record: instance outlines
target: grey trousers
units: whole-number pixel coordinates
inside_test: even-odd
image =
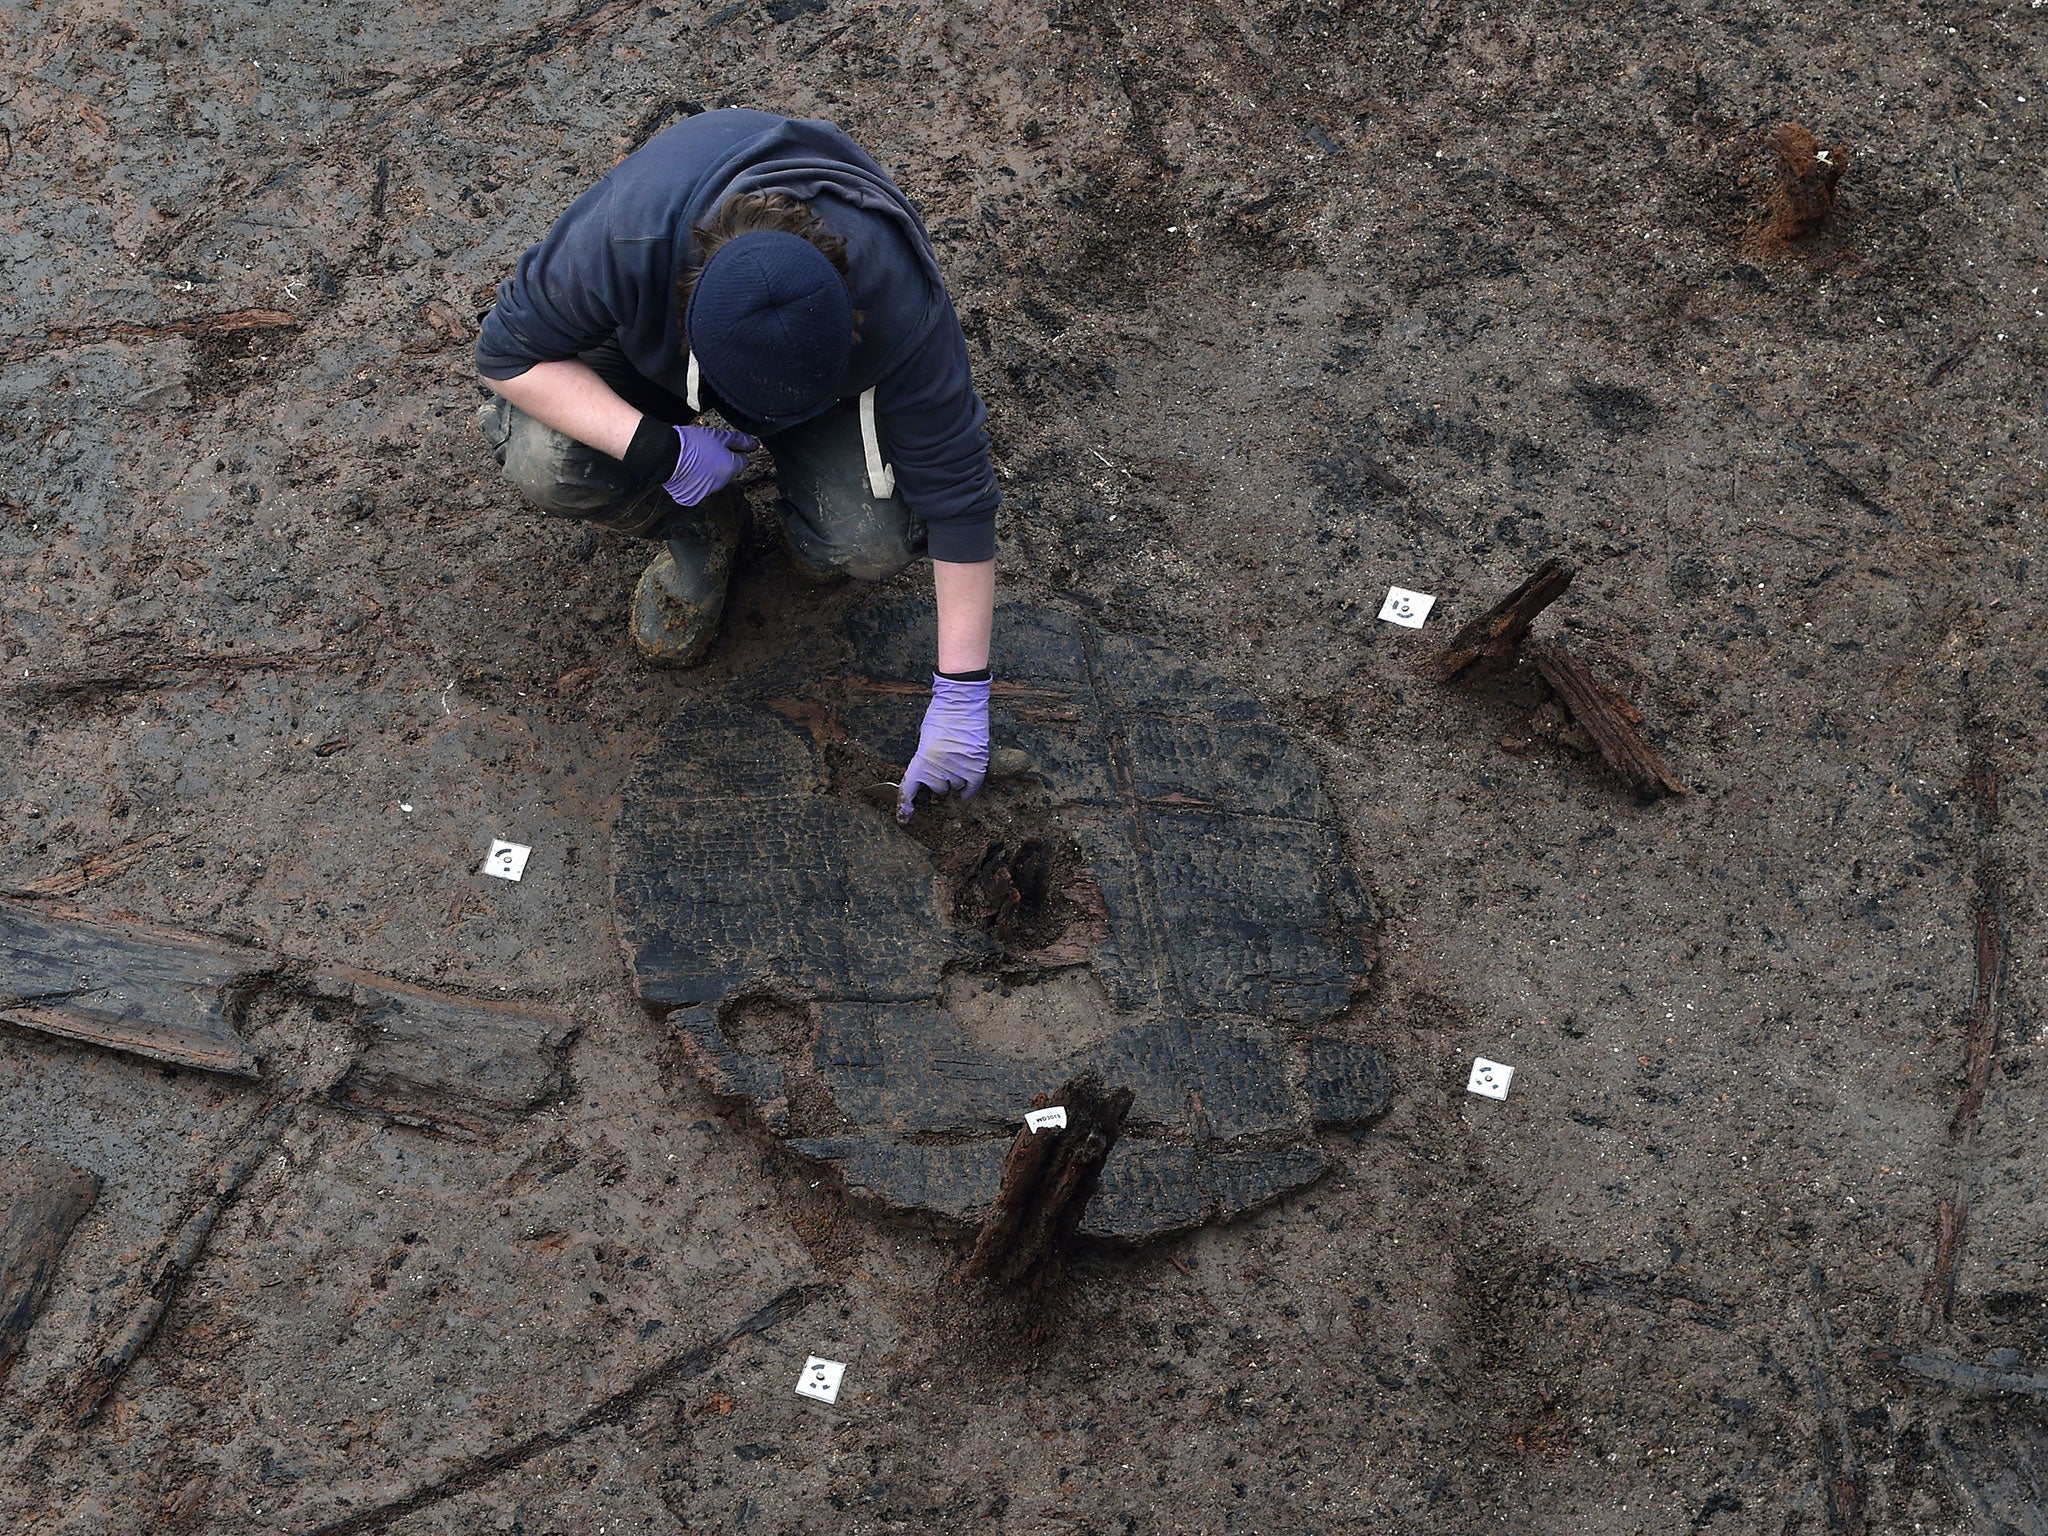
[[[779,494],[776,504],[787,552],[800,571],[815,577],[843,575],[867,581],[888,578],[926,553],[926,530],[897,495],[876,498],[869,483],[856,401],[844,401],[817,418],[763,440],[775,466]],[[634,483],[622,462],[546,426],[499,397],[479,411],[479,422],[504,473],[540,512],[600,524],[630,536],[669,541],[680,565],[690,563],[706,538],[698,508],[679,508],[658,482]],[[638,373],[611,344],[581,356],[629,404],[659,419],[686,425],[696,415],[683,400]]]

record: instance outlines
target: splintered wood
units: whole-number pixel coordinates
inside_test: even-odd
[[[1533,619],[1568,588],[1575,571],[1557,559],[1548,559],[1514,591],[1456,632],[1433,668],[1437,681],[1447,684],[1476,684],[1501,676],[1523,662],[1536,669],[1566,713],[1588,734],[1608,764],[1641,796],[1684,795],[1688,790],[1641,734],[1642,715],[1620,692],[1599,678],[1558,640],[1528,640]]]
[[[1504,599],[1457,631],[1448,643],[1435,669],[1438,682],[1477,684],[1506,672],[1515,665],[1522,642],[1539,613],[1564,593],[1576,573],[1556,558],[1546,560],[1531,576]]]
[[[1573,719],[1591,735],[1604,758],[1637,793],[1648,796],[1686,794],[1686,789],[1637,730],[1644,717],[1621,695],[1594,675],[1586,666],[1555,641],[1537,641],[1526,647],[1527,659],[1538,669]]]
[[[1069,1081],[1054,1095],[1039,1094],[1030,1106],[1033,1111],[1059,1106],[1067,1111],[1064,1129],[1020,1130],[1005,1162],[1000,1187],[970,1256],[960,1273],[963,1279],[992,1279],[1007,1286],[1024,1280],[1037,1285],[1056,1272],[1061,1255],[1075,1232],[1135,1097],[1129,1087],[1107,1092],[1095,1074],[1084,1074]]]
[[[282,1100],[268,1106],[238,1140],[226,1158],[217,1166],[211,1189],[201,1188],[195,1205],[141,1271],[115,1313],[110,1334],[96,1361],[87,1367],[71,1392],[68,1417],[74,1425],[91,1421],[122,1374],[147,1347],[175,1297],[179,1284],[196,1264],[216,1224],[281,1135],[297,1105]]]
[[[4,1382],[49,1294],[61,1256],[74,1227],[95,1202],[100,1186],[97,1176],[28,1150],[0,1159],[0,1195],[6,1202],[0,1214],[0,1382]]]
[[[266,953],[203,936],[155,930],[136,923],[100,921],[58,904],[0,901],[0,1022],[176,1064],[248,1078],[258,1077],[257,1053],[230,1022],[236,988],[275,972],[278,963]]]

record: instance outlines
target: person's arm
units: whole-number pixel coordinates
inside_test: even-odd
[[[590,367],[574,359],[541,363],[514,377],[483,382],[533,418],[626,464],[629,471],[662,481],[669,495],[681,506],[694,506],[735,478],[759,443],[751,435],[732,430],[673,425],[655,420],[622,400]]]
[[[984,406],[972,386],[964,340],[957,321],[935,325],[923,348],[877,388],[876,404],[899,497],[925,525],[932,566],[938,629],[938,652],[933,697],[920,730],[918,748],[899,783],[898,820],[911,818],[918,788],[971,797],[985,782],[990,750],[991,635],[994,600],[995,513],[1000,499],[989,455]]]
[[[932,563],[938,631],[937,671],[943,674],[983,672],[989,667],[995,586],[995,561],[962,564],[934,559]]]
[[[933,697],[921,724],[918,750],[905,770],[898,789],[897,816],[904,823],[912,817],[919,788],[971,797],[981,789],[986,777],[990,754],[991,637],[995,583],[995,561],[966,562],[932,561],[938,628],[938,668],[933,680]]]
[[[482,378],[487,386],[536,420],[616,459],[624,460],[644,415],[616,394],[587,364],[571,359],[538,363],[509,379]]]

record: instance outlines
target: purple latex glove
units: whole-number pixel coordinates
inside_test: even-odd
[[[681,506],[694,506],[730,483],[745,466],[746,456],[760,446],[756,438],[735,430],[682,426],[675,428],[681,444],[676,469],[663,486],[671,498]]]
[[[991,681],[961,681],[934,676],[932,697],[921,726],[918,750],[903,774],[898,794],[897,819],[905,823],[912,817],[917,789],[927,787],[939,794],[958,791],[964,799],[971,797],[984,785],[990,757],[989,709]]]

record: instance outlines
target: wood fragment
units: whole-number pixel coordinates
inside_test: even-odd
[[[82,858],[76,864],[11,890],[8,894],[25,897],[68,897],[78,894],[89,884],[111,878],[144,861],[153,852],[168,845],[171,839],[165,833],[153,833],[100,853]]]
[[[1523,648],[1527,659],[1535,665],[1573,718],[1593,738],[1603,757],[1639,795],[1685,794],[1687,790],[1637,730],[1644,718],[1628,701],[1556,641],[1536,641]]]
[[[971,1254],[960,1272],[961,1279],[991,1279],[1002,1285],[1042,1284],[1057,1272],[1063,1252],[1076,1231],[1135,1096],[1129,1087],[1107,1092],[1098,1076],[1087,1072],[1067,1082],[1055,1095],[1038,1094],[1030,1108],[1064,1107],[1068,1121],[1064,1129],[1020,1130],[1007,1158],[998,1191]]]
[[[392,1122],[460,1137],[480,1136],[562,1094],[568,1082],[564,1056],[576,1030],[563,1016],[519,1002],[477,998],[412,986],[364,972],[338,971],[314,975],[310,986],[317,995],[343,997],[362,1010],[359,1026],[365,1038],[361,1054],[327,1093],[328,1100],[344,1108],[382,1116]]]
[[[196,651],[157,660],[137,656],[121,666],[86,668],[49,667],[31,677],[6,679],[0,691],[33,704],[56,703],[75,698],[101,699],[127,693],[206,682],[223,684],[238,674],[267,671],[331,668],[340,660],[331,649],[281,652],[209,653]]]
[[[2005,973],[2007,947],[2003,873],[1989,837],[1997,822],[1997,781],[1995,772],[1981,761],[1972,767],[1971,786],[1976,803],[1980,845],[1975,876],[1978,890],[1975,930],[1973,991],[1966,1030],[1963,1068],[1965,1089],[1949,1125],[1950,1139],[1959,1146],[1968,1148],[1974,1140],[1998,1046],[1999,1001]]]
[[[191,934],[154,930],[137,923],[90,919],[67,906],[0,900],[0,1022],[172,1063],[249,1078],[259,1076],[257,1054],[229,1020],[230,1004],[238,989],[278,969],[276,960],[265,952]]]
[[[151,1342],[183,1279],[197,1262],[218,1219],[271,1150],[297,1106],[295,1101],[279,1101],[270,1105],[239,1138],[217,1168],[212,1185],[147,1265],[117,1314],[119,1320],[113,1336],[95,1364],[88,1367],[70,1395],[67,1411],[74,1426],[91,1421],[120,1377]]]
[[[1797,121],[1786,121],[1773,130],[1771,144],[1777,163],[1768,212],[1754,242],[1763,251],[1795,242],[1819,230],[1827,220],[1835,203],[1838,184],[1848,167],[1851,152],[1846,144],[1823,146],[1811,130]]]
[[[4,1382],[17,1359],[30,1330],[46,1302],[59,1260],[75,1226],[95,1201],[100,1185],[95,1175],[29,1150],[0,1160],[0,1190],[5,1192],[6,1208],[0,1219],[0,1384]]]
[[[1845,1409],[1832,1385],[1829,1364],[1837,1349],[1821,1292],[1824,1278],[1818,1265],[1809,1270],[1812,1300],[1801,1298],[1797,1304],[1812,1337],[1812,1353],[1807,1370],[1818,1434],[1816,1452],[1828,1536],[1868,1536],[1868,1476],[1859,1461]]]
[[[1975,1394],[1994,1395],[2019,1395],[2048,1403],[2048,1372],[2034,1371],[2022,1365],[2006,1366],[1974,1363],[1931,1351],[1905,1351],[1881,1348],[1869,1351],[1871,1361],[1940,1385]]]
[[[705,1375],[736,1341],[765,1333],[796,1317],[835,1288],[818,1284],[788,1287],[748,1317],[713,1338],[663,1360],[635,1376],[627,1385],[560,1427],[544,1429],[441,1473],[434,1481],[392,1501],[355,1512],[312,1529],[307,1536],[367,1536],[385,1530],[407,1516],[486,1485],[543,1454],[554,1451],[592,1429],[624,1423],[655,1393]]]
[[[1951,1315],[1955,1282],[1968,1211],[1967,1191],[1959,1184],[1953,1197],[1941,1200],[1937,1208],[1937,1240],[1933,1265],[1923,1288],[1923,1301],[1933,1314],[1945,1322]]]
[[[1448,684],[1477,684],[1508,671],[1515,663],[1534,618],[1568,589],[1576,571],[1556,558],[1547,559],[1517,589],[1456,631],[1435,665],[1435,680]]]
[[[254,308],[185,317],[154,324],[126,321],[49,330],[45,332],[0,336],[0,355],[15,363],[46,352],[113,341],[145,341],[176,337],[197,337],[238,334],[260,330],[298,330],[302,324],[300,318],[286,311]]]

